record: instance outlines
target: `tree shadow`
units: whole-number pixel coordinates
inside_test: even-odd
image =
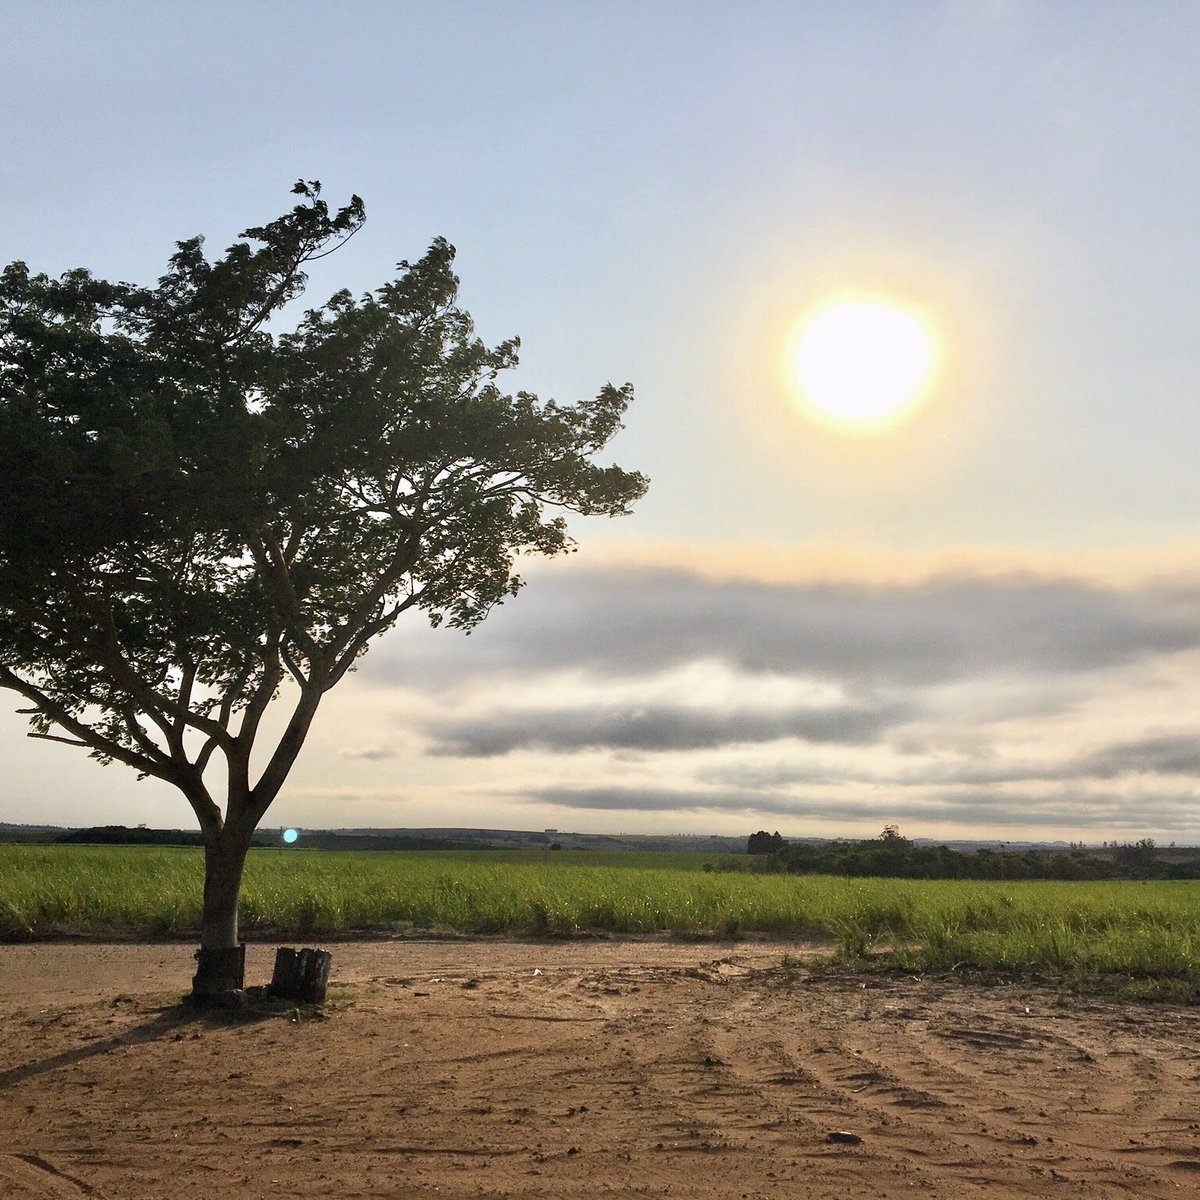
[[[187,999],[179,1003],[153,1010],[149,1019],[137,1026],[74,1048],[0,1072],[0,1091],[4,1091],[27,1079],[77,1064],[124,1047],[145,1044],[169,1038],[182,1041],[186,1030],[192,1030],[195,1037],[203,1030],[250,1025],[287,1016],[293,1020],[298,1009],[294,1004],[270,1000],[250,1003],[238,1008],[198,1008]]]

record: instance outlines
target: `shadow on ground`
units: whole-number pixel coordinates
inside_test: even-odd
[[[252,1024],[285,1018],[297,1021],[302,1012],[311,1017],[324,1018],[319,1010],[279,1000],[267,999],[251,1002],[237,1008],[198,1008],[188,998],[179,1003],[152,1010],[149,1020],[117,1034],[97,1039],[71,1049],[0,1072],[0,1092],[27,1079],[77,1064],[97,1056],[107,1054],[119,1048],[167,1039],[183,1041],[185,1032]],[[118,997],[112,1003],[132,1002],[130,998]]]

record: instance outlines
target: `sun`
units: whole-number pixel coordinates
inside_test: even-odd
[[[928,322],[913,309],[880,299],[842,298],[817,308],[802,321],[791,354],[791,372],[804,414],[817,423],[844,433],[877,434],[893,428],[913,414],[927,399],[939,374],[940,356],[938,341]]]

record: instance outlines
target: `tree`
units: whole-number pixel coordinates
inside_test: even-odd
[[[413,608],[433,622],[468,631],[523,584],[514,563],[521,554],[555,555],[573,547],[561,513],[624,515],[646,488],[643,476],[590,461],[618,430],[633,390],[607,385],[595,399],[569,407],[499,390],[496,376],[517,363],[517,339],[486,348],[458,303],[452,246],[440,239],[381,288],[356,298],[344,290],[301,316],[291,332],[274,332],[269,322],[305,290],[305,266],[334,251],[361,228],[366,212],[359,197],[332,213],[315,182],[298,182],[296,207],[208,261],[201,237],[182,241],[156,287],[106,282],[80,268],[53,280],[14,262],[0,276],[0,473],[11,485],[0,519],[0,683],[27,701],[32,736],[81,747],[103,763],[117,761],[178,787],[199,821],[205,848],[203,919],[195,993],[201,1000],[242,985],[236,905],[250,836],[283,786],[325,693],[341,680],[372,641]],[[286,686],[287,722],[273,745],[257,745],[265,712]]]
[[[1133,843],[1113,844],[1113,860],[1125,871],[1136,876],[1145,875],[1153,871],[1157,861],[1156,844],[1154,838],[1144,837]]]
[[[777,830],[773,835],[764,830],[760,830],[749,836],[747,840],[747,853],[752,855],[777,853],[785,848],[787,843]]]

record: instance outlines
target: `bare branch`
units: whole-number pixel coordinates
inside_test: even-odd
[[[311,252],[312,244],[304,242],[300,251],[293,259],[291,265],[282,273],[279,283],[268,295],[254,314],[224,339],[222,345],[230,347],[235,346],[247,340],[267,319],[285,295],[299,273],[299,269]]]
[[[219,708],[217,720],[222,729],[228,731],[232,713],[238,702],[246,685],[249,681],[258,665],[256,660],[246,665],[233,684],[228,688]],[[215,745],[218,739],[211,738]]]
[[[304,261],[311,262],[315,262],[334,253],[347,243],[363,227],[359,225],[334,245],[321,253],[309,255]]]

